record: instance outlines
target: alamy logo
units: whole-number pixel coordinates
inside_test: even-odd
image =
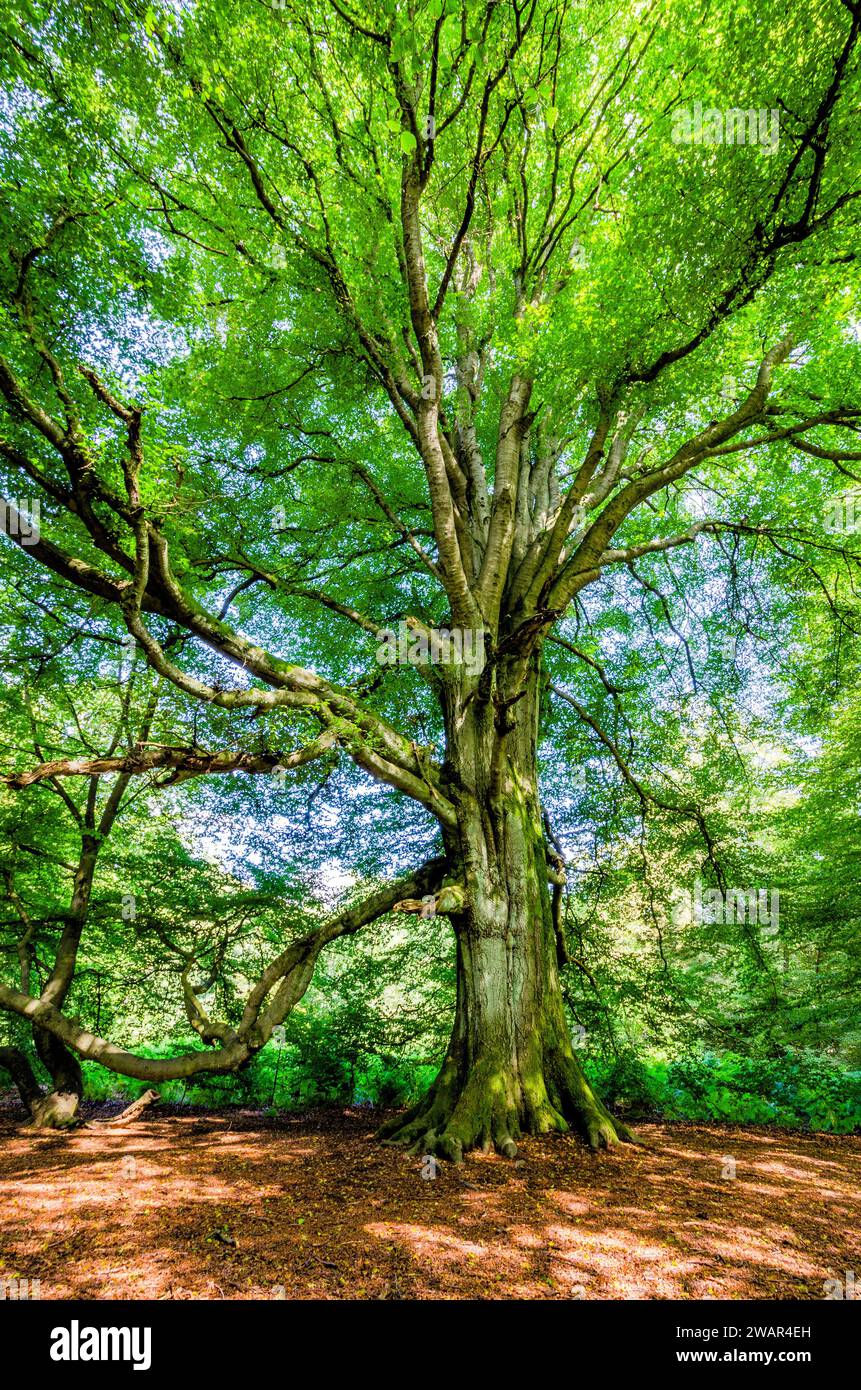
[[[38,497],[29,501],[29,516],[24,508],[28,505],[24,499],[10,499],[0,498],[0,531],[19,542],[24,547],[38,545],[40,538],[40,502]]]
[[[689,921],[707,925],[740,923],[759,924],[768,928],[770,935],[777,930],[779,922],[779,890],[760,888],[730,888],[724,893],[718,889],[703,889],[701,880],[695,880],[693,893],[682,892],[674,910],[673,917],[676,924],[684,924]]]
[[[70,1327],[57,1327],[52,1330],[50,1356],[53,1361],[132,1361],[134,1370],[149,1370],[151,1365],[151,1328],[105,1327],[80,1327],[78,1320],[72,1320]]]
[[[679,108],[673,114],[672,142],[676,144],[760,146],[769,154],[775,154],[779,144],[779,110],[730,108],[726,110],[704,109],[702,102],[695,102],[692,108]]]
[[[38,1300],[40,1296],[40,1279],[18,1279],[3,1277],[0,1281],[0,1300],[23,1301]]]
[[[376,660],[381,665],[407,664],[422,666],[429,664],[463,666],[469,674],[478,675],[484,667],[484,629],[458,629],[414,628],[402,619],[397,629],[383,629],[376,634],[379,645],[376,652]]]
[[[823,512],[824,530],[830,534],[848,533],[852,534],[861,531],[861,492],[853,489],[828,498],[824,505]]]
[[[861,1281],[856,1281],[855,1271],[844,1271],[843,1279],[836,1277],[825,1280],[823,1284],[824,1296],[826,1300],[838,1300],[861,1301]]]

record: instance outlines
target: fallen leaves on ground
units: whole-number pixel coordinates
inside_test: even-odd
[[[796,1134],[776,1130],[648,1124],[638,1130],[645,1146],[592,1155],[576,1138],[559,1136],[523,1141],[517,1164],[496,1155],[470,1156],[462,1168],[440,1165],[436,1178],[422,1178],[433,1166],[372,1139],[381,1114],[364,1109],[271,1116],[252,1111],[198,1112],[165,1108],[121,1128],[81,1129],[67,1135],[26,1132],[19,1109],[0,1109],[0,1277],[39,1278],[42,1298],[348,1298],[352,1299],[569,1298],[823,1298],[825,1281],[861,1268],[861,1137]]]

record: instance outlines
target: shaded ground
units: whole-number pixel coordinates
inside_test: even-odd
[[[370,1141],[380,1115],[362,1109],[271,1118],[249,1110],[216,1113],[155,1111],[126,1127],[34,1136],[21,1129],[21,1111],[0,1108],[0,1277],[40,1278],[42,1298],[704,1298],[823,1298],[823,1280],[861,1269],[861,1138],[802,1135],[771,1130],[649,1124],[638,1130],[647,1147],[593,1156],[576,1140],[559,1137],[524,1142],[518,1162],[475,1155],[460,1170],[445,1166],[431,1180],[422,1161]]]

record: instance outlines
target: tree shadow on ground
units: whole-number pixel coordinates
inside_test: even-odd
[[[460,1169],[442,1165],[434,1178],[423,1160],[379,1145],[370,1138],[380,1115],[364,1110],[314,1112],[299,1116],[269,1116],[250,1111],[156,1113],[122,1128],[87,1128],[62,1136],[27,1133],[19,1114],[8,1108],[0,1113],[0,1275],[40,1280],[42,1298],[823,1298],[825,1280],[861,1271],[858,1192],[861,1187],[861,1138],[718,1127],[649,1125],[640,1130],[646,1146],[594,1155],[572,1137],[525,1141],[518,1161],[475,1155]]]

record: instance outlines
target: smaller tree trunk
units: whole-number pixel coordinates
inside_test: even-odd
[[[28,1057],[21,1049],[13,1047],[0,1048],[0,1070],[4,1070],[8,1073],[15,1085],[25,1107],[32,1116],[34,1106],[42,1097],[42,1090],[38,1082]]]
[[[33,1032],[35,1045],[41,1061],[51,1076],[52,1090],[37,1102],[39,1117],[34,1113],[34,1124],[44,1128],[68,1128],[76,1123],[80,1104],[83,1094],[83,1078],[80,1062],[73,1052],[59,1039],[42,1028],[34,1027]]]
[[[42,1031],[34,1029],[34,1036],[38,1035],[37,1044],[41,1059],[52,1073],[53,1089],[45,1095],[29,1060],[21,1049],[12,1047],[0,1049],[0,1069],[6,1070],[14,1082],[36,1128],[68,1128],[76,1123],[83,1088],[81,1070],[78,1061],[58,1039],[50,1039],[57,1047],[46,1046],[45,1041],[49,1036]],[[50,1067],[46,1058],[50,1058]]]

